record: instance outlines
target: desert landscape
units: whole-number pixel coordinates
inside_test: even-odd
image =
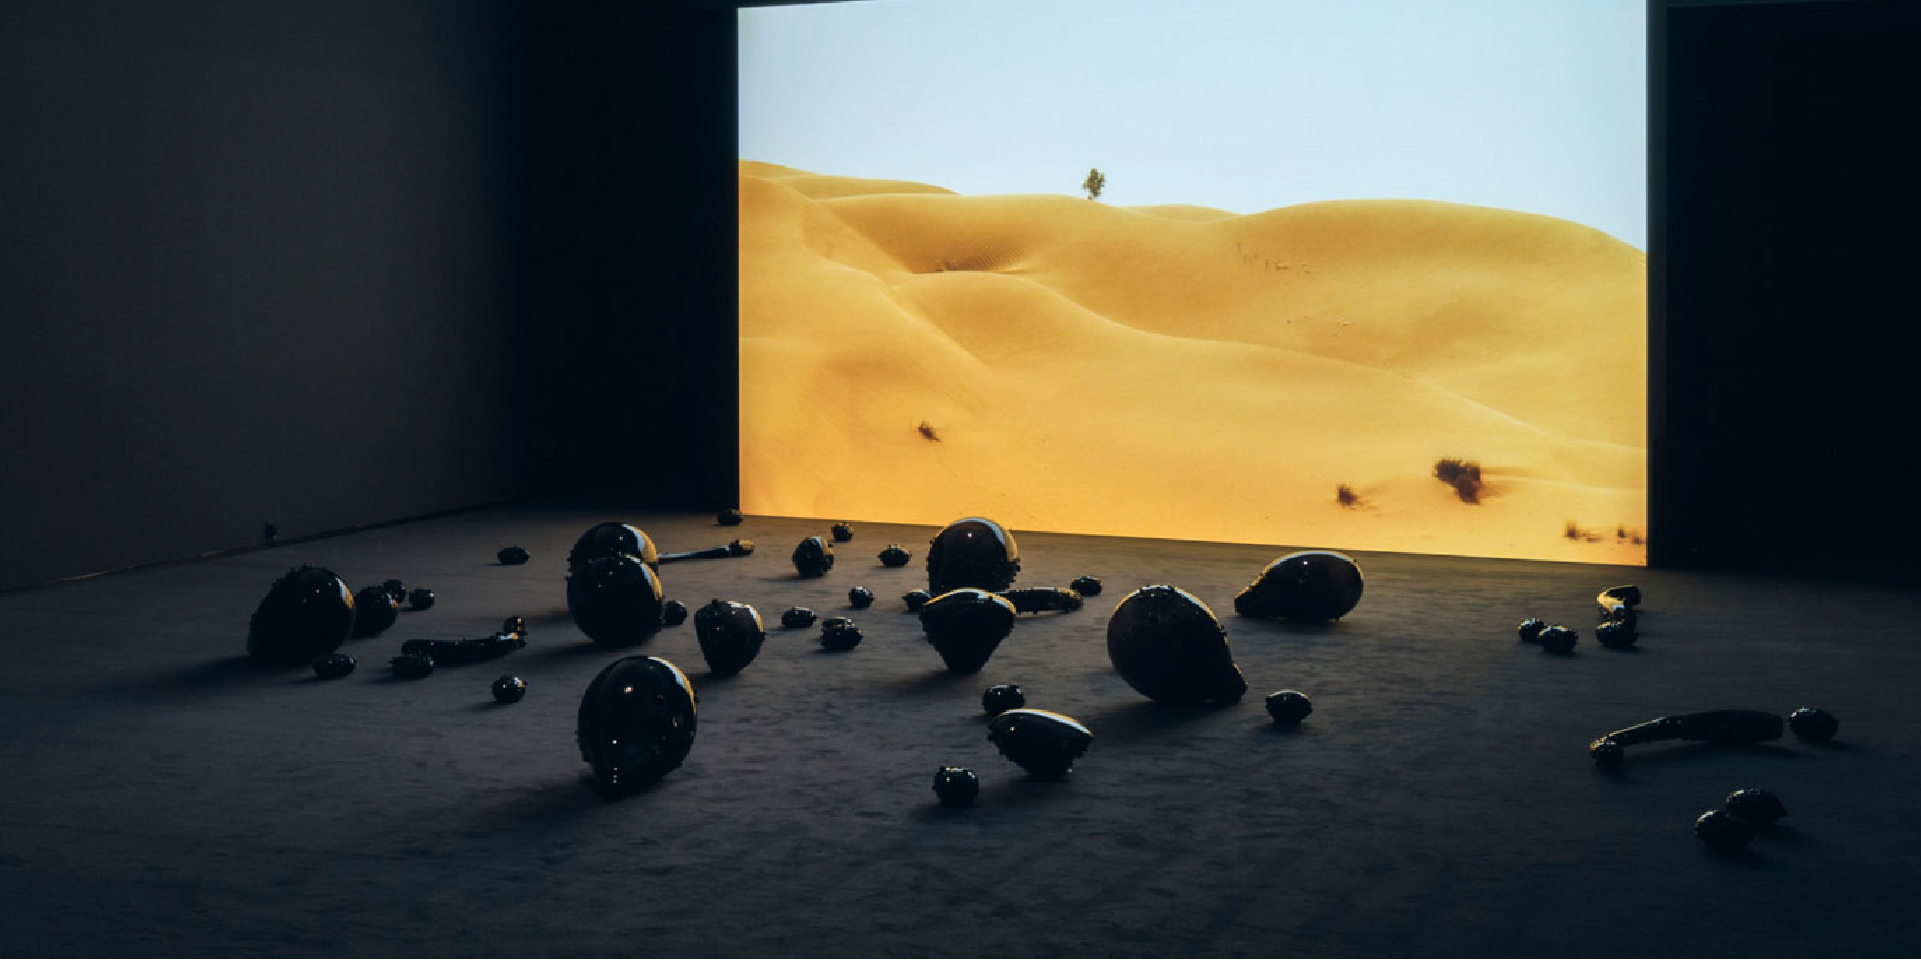
[[[1124,207],[1063,195],[962,196],[931,184],[834,176],[743,159],[739,173],[741,509],[753,514],[932,524],[978,513],[1016,529],[1370,550],[1638,564],[1646,560],[1646,253],[1608,234],[1570,221],[1502,209],[1420,200],[1328,201],[1244,214],[1184,205]]]

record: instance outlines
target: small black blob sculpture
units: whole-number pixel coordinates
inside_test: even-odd
[[[522,616],[509,616],[503,620],[501,632],[520,636],[524,638],[528,632],[526,621]]]
[[[311,666],[315,676],[326,679],[339,679],[351,674],[357,665],[357,659],[349,655],[338,653],[329,653],[314,659]]]
[[[1103,588],[1101,581],[1091,575],[1084,575],[1074,579],[1070,584],[1070,588],[1084,597],[1098,596]]]
[[[697,724],[696,698],[691,684],[676,666],[661,658],[636,656],[616,660],[603,669],[587,687],[578,710],[577,739],[583,759],[590,765],[598,790],[608,799],[618,799],[660,779],[683,763],[694,741]]]
[[[841,521],[832,525],[830,533],[834,542],[847,542],[853,539],[854,534],[852,525]]]
[[[395,577],[384,581],[381,585],[397,605],[406,603],[408,592],[403,582]]]
[[[497,556],[498,561],[504,565],[521,565],[527,563],[530,558],[528,551],[518,546],[509,546],[498,551]]]
[[[645,532],[630,524],[619,522],[603,522],[588,529],[577,540],[568,556],[569,574],[575,573],[586,564],[596,559],[624,555],[635,557],[658,573],[659,555],[654,544]]]
[[[1596,626],[1594,633],[1596,639],[1602,646],[1612,649],[1626,649],[1634,646],[1638,638],[1636,631],[1627,622],[1618,620],[1604,620]]]
[[[355,595],[355,620],[353,636],[357,638],[371,637],[382,633],[396,622],[399,606],[382,586],[368,586]]]
[[[1013,628],[1017,614],[1012,604],[1004,598],[981,589],[963,588],[944,593],[927,601],[919,609],[919,619],[929,642],[941,656],[950,672],[962,674],[978,672]]]
[[[1822,709],[1813,707],[1803,707],[1795,710],[1788,717],[1788,723],[1797,738],[1805,742],[1820,743],[1832,740],[1838,731],[1838,720],[1830,713]]]
[[[494,680],[491,686],[491,693],[496,702],[502,704],[509,704],[516,703],[523,699],[527,690],[527,685],[523,679],[517,676],[509,675],[504,675]]]
[[[911,560],[911,554],[898,544],[890,544],[879,553],[879,560],[885,567],[896,568],[904,566]]]
[[[345,583],[328,569],[303,565],[275,580],[251,617],[247,642],[248,653],[256,659],[279,664],[302,664],[338,649],[354,629],[356,614],[355,597]]]
[[[1694,829],[1695,835],[1709,848],[1723,853],[1745,848],[1752,841],[1755,831],[1754,826],[1747,821],[1725,810],[1711,810],[1700,815],[1695,822]]]
[[[811,609],[802,607],[791,607],[782,613],[781,622],[783,627],[789,629],[801,629],[812,626],[816,619],[816,614]]]
[[[1231,653],[1223,626],[1206,604],[1186,591],[1166,584],[1139,588],[1123,600],[1111,615],[1107,632],[1109,658],[1122,677],[1141,694],[1158,702],[1180,706],[1236,701],[1244,694],[1247,684]]]
[[[820,536],[811,536],[802,540],[795,549],[792,555],[792,560],[800,576],[806,578],[821,577],[832,568],[835,558],[832,548]]]
[[[875,597],[871,590],[863,586],[857,586],[850,589],[848,596],[849,604],[855,608],[862,609],[870,607],[874,601]]]
[[[736,526],[741,524],[744,518],[741,512],[735,508],[727,508],[719,513],[715,519],[718,524],[724,526]]]
[[[594,642],[612,646],[625,646],[643,642],[659,631],[663,619],[664,605],[660,584],[652,569],[637,557],[625,554],[592,559],[570,575],[566,584],[569,609],[578,628]]]
[[[1578,641],[1578,632],[1561,625],[1551,625],[1541,630],[1536,641],[1544,650],[1558,654],[1566,654],[1572,651]]]
[[[1520,641],[1526,643],[1537,643],[1541,632],[1548,626],[1545,622],[1536,618],[1528,618],[1519,623],[1517,630]]]
[[[1265,707],[1275,724],[1281,726],[1293,726],[1298,724],[1313,711],[1310,699],[1300,691],[1289,689],[1272,692],[1265,700]]]
[[[1338,552],[1325,550],[1310,550],[1293,553],[1271,562],[1252,583],[1234,598],[1236,612],[1244,616],[1259,618],[1278,618],[1313,623],[1332,621],[1345,616],[1358,604],[1364,589],[1364,581],[1359,567],[1352,559]]]
[[[1724,800],[1724,807],[1730,813],[1758,827],[1770,826],[1784,817],[1787,811],[1779,798],[1769,791],[1758,788],[1745,788],[1734,791]]]
[[[687,606],[679,600],[670,599],[664,601],[662,606],[661,621],[664,627],[678,626],[687,620],[689,613]]]
[[[1082,595],[1073,590],[1050,587],[1011,588],[997,593],[1014,605],[1018,613],[1063,612],[1078,611],[1083,605]]]
[[[730,676],[736,674],[758,656],[764,641],[764,626],[758,612],[748,604],[716,598],[693,614],[693,620],[700,648],[712,674],[716,676]]]
[[[933,782],[933,789],[942,805],[950,807],[965,807],[974,803],[979,794],[979,778],[974,772],[966,768],[954,766],[944,766],[938,769]]]
[[[1026,702],[1024,693],[1018,685],[1010,684],[998,684],[987,687],[983,693],[981,702],[984,711],[991,716],[1000,714],[1008,710],[1024,707]]]
[[[1092,742],[1093,735],[1085,726],[1069,717],[1048,711],[1020,708],[1002,712],[990,722],[988,737],[1006,758],[1021,766],[1035,780],[1053,779],[1066,775]]]
[[[422,653],[405,653],[390,659],[390,667],[394,676],[403,679],[421,679],[430,675],[435,670],[435,662],[432,657]]]
[[[902,598],[906,609],[910,612],[918,612],[931,597],[927,591],[918,589],[907,592]]]
[[[930,593],[936,596],[961,588],[973,588],[993,592],[1005,590],[1017,579],[1020,567],[1018,547],[1011,533],[993,520],[971,516],[950,524],[931,540],[926,560]]]
[[[410,591],[408,598],[410,608],[417,611],[423,611],[429,609],[434,605],[436,598],[431,590],[424,588],[417,588]]]
[[[823,621],[820,643],[825,649],[836,651],[850,650],[859,645],[862,639],[862,635],[857,625],[852,619],[844,617],[832,617]]]

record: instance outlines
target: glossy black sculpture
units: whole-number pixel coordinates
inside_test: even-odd
[[[990,715],[997,715],[1008,710],[1024,707],[1026,702],[1024,693],[1018,685],[1010,684],[999,684],[986,687],[981,700],[983,711]]]
[[[1602,646],[1612,649],[1625,649],[1633,647],[1638,639],[1638,635],[1632,626],[1627,622],[1615,620],[1604,620],[1596,626],[1594,633],[1596,639]]]
[[[727,508],[719,513],[716,518],[717,524],[725,526],[736,526],[741,524],[744,518],[740,511],[734,508]]]
[[[1572,651],[1578,640],[1578,632],[1561,625],[1550,625],[1541,630],[1537,636],[1536,642],[1546,651],[1559,654],[1566,654]]]
[[[859,645],[863,637],[855,621],[845,617],[831,617],[822,622],[822,631],[819,643],[828,650],[841,651],[850,650]]]
[[[417,588],[409,591],[408,598],[409,607],[414,610],[421,611],[429,609],[434,605],[436,598],[431,590],[424,588]]]
[[[853,527],[849,523],[841,522],[832,525],[830,532],[834,542],[841,543],[851,541],[854,535]]]
[[[491,693],[497,703],[506,704],[516,703],[523,699],[527,691],[527,685],[523,679],[517,676],[509,675],[504,675],[494,680],[491,686]]]
[[[342,579],[323,567],[303,566],[293,569],[274,582],[251,616],[247,644],[248,655],[260,660],[283,664],[305,664],[322,655],[338,649],[354,630],[356,614],[355,597]]]
[[[338,653],[329,653],[316,658],[312,662],[311,667],[316,676],[327,679],[335,679],[342,678],[352,673],[357,665],[357,659],[349,655]]]
[[[1084,597],[1098,596],[1102,591],[1103,587],[1101,581],[1091,575],[1084,575],[1074,579],[1070,584],[1070,588]]]
[[[409,639],[402,646],[402,654],[424,654],[440,666],[464,665],[494,659],[524,648],[527,643],[520,634],[498,633],[488,637],[456,640]]]
[[[570,612],[578,628],[596,643],[614,646],[638,644],[653,636],[661,628],[664,605],[660,583],[652,569],[637,557],[625,554],[591,560],[573,572],[567,580],[567,597]]]
[[[715,598],[692,615],[700,648],[712,674],[719,676],[730,676],[736,674],[756,658],[762,648],[765,636],[764,625],[757,611],[748,604]]]
[[[792,561],[800,577],[811,578],[822,576],[832,568],[835,558],[832,547],[819,536],[811,536],[802,540],[795,549],[792,555]]]
[[[390,659],[390,667],[394,676],[403,679],[421,679],[427,677],[434,671],[436,664],[430,656],[419,653],[405,653]]]
[[[994,521],[978,517],[970,517],[951,523],[931,540],[926,559],[929,591],[936,596],[958,589],[971,588],[994,592],[1005,590],[1017,579],[1020,568],[1018,547],[1010,532]]]
[[[514,634],[524,637],[528,634],[527,624],[524,618],[519,616],[509,616],[504,619],[500,632]]]
[[[1624,747],[1672,739],[1723,743],[1750,743],[1776,740],[1781,736],[1783,725],[1781,717],[1771,713],[1748,710],[1719,710],[1663,717],[1612,732],[1592,741],[1589,746],[1590,754],[1597,764],[1605,768],[1618,767],[1625,757]]]
[[[1600,592],[1599,601],[1604,608],[1608,607],[1610,599],[1623,603],[1630,607],[1638,606],[1642,601],[1642,594],[1637,585],[1628,584],[1609,587]]]
[[[1540,633],[1548,626],[1544,621],[1534,618],[1528,618],[1519,623],[1517,630],[1520,641],[1527,643],[1537,643]]]
[[[1358,604],[1364,590],[1364,580],[1359,567],[1352,559],[1338,552],[1325,550],[1308,550],[1294,553],[1271,562],[1234,600],[1236,612],[1243,616],[1258,618],[1277,618],[1313,623],[1332,621],[1346,615]]]
[[[954,766],[942,766],[937,772],[933,781],[933,788],[941,804],[950,807],[963,807],[971,805],[979,795],[979,778],[974,772],[966,768]]]
[[[1795,710],[1788,717],[1788,723],[1797,738],[1805,742],[1817,743],[1831,741],[1838,731],[1838,719],[1823,709],[1812,707],[1803,707]]]
[[[1311,700],[1298,690],[1287,689],[1274,692],[1265,698],[1265,708],[1276,725],[1285,726],[1297,725],[1313,711]]]
[[[1018,613],[1065,612],[1077,611],[1083,607],[1082,595],[1073,590],[1050,587],[1011,588],[997,593],[1014,605]]]
[[[664,600],[662,605],[661,622],[664,627],[678,626],[686,621],[689,615],[688,607],[681,601],[674,599]]]
[[[815,612],[808,608],[802,607],[791,607],[782,613],[781,622],[783,627],[789,629],[801,629],[812,626],[817,618]]]
[[[1787,812],[1784,805],[1777,796],[1768,790],[1757,788],[1743,788],[1735,791],[1725,798],[1724,807],[1730,813],[1758,827],[1770,826],[1783,818]]]
[[[384,581],[381,585],[397,605],[406,603],[408,591],[403,582],[395,577]]]
[[[849,604],[854,608],[863,609],[870,607],[874,601],[875,597],[871,590],[863,586],[854,586],[848,593]]]
[[[569,574],[575,573],[586,564],[596,559],[624,555],[635,557],[657,572],[659,560],[657,549],[646,533],[633,525],[620,522],[604,522],[591,527],[578,538],[568,556]]]
[[[383,586],[368,586],[355,594],[355,619],[352,636],[359,638],[377,636],[393,625],[398,619],[399,605]]]
[[[716,559],[742,557],[750,555],[754,552],[755,546],[752,540],[736,539],[723,546],[685,552],[658,554],[658,563],[665,563],[701,559]]]
[[[1248,687],[1234,659],[1223,626],[1206,604],[1183,589],[1167,585],[1142,586],[1122,600],[1110,618],[1106,636],[1110,659],[1121,676],[1142,695],[1170,706],[1237,701]]]
[[[890,544],[879,553],[878,558],[883,565],[890,568],[896,568],[904,566],[911,560],[911,554],[898,544]]]
[[[1698,839],[1710,848],[1719,851],[1733,851],[1747,847],[1754,837],[1755,827],[1747,821],[1725,810],[1711,810],[1700,815],[1695,822],[1694,831]]]
[[[924,603],[918,611],[922,629],[951,672],[965,674],[979,671],[1013,628],[1017,614],[1012,604],[998,595],[980,589],[962,588],[941,594]]]
[[[926,591],[917,589],[905,593],[902,598],[906,609],[910,612],[918,612],[932,596]]]
[[[497,551],[497,560],[504,565],[521,565],[527,563],[530,558],[528,551],[518,546],[510,546]]]
[[[598,790],[609,799],[617,799],[656,781],[682,764],[693,745],[697,723],[696,698],[691,684],[676,666],[661,658],[636,656],[619,659],[605,667],[586,688],[578,711],[577,740],[583,759],[590,765]]]
[[[1073,763],[1082,756],[1092,741],[1093,735],[1086,727],[1070,717],[1048,711],[1020,708],[1002,712],[989,723],[988,739],[995,744],[1003,756],[1021,766],[1034,779],[1055,779],[1069,773]]]

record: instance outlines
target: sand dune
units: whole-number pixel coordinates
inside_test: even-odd
[[[1645,529],[1645,255],[1582,225],[1524,213],[1423,201],[1322,202],[1246,216],[1179,205],[1128,209],[1062,196],[966,197],[917,183],[839,178],[744,160],[741,166],[742,509],[758,513],[932,524],[979,512],[1020,529],[1629,563],[1644,562],[1644,548],[1614,534]],[[1430,474],[1443,456],[1478,461],[1488,486],[1472,505]],[[1564,535],[1569,522],[1599,535],[1596,542]],[[1336,500],[1343,483],[1359,498],[1349,507]]]

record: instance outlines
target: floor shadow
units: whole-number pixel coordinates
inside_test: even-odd
[[[585,642],[537,647],[530,644],[528,649],[516,652],[516,658],[523,662],[540,662],[563,659],[577,659],[596,654],[617,657],[642,655],[648,644],[644,643],[621,647]]]
[[[984,683],[979,673],[968,674],[956,673],[943,669],[937,669],[925,673],[891,678],[877,682],[873,685],[883,693],[914,694],[955,688],[974,683]]]
[[[268,681],[288,679],[303,679],[318,680],[304,664],[269,664],[245,654],[211,661],[204,661],[166,671],[129,684],[128,692],[136,696],[163,698],[205,695],[248,686],[256,686]]]
[[[1646,767],[1691,760],[1714,754],[1780,759],[1804,759],[1795,750],[1773,743],[1722,744],[1707,742],[1686,742],[1677,744],[1636,746],[1627,748],[1626,759],[1621,772],[1625,774],[1637,767]]]
[[[1095,712],[1084,712],[1072,718],[1088,727],[1098,739],[1125,741],[1146,739],[1177,730],[1197,720],[1232,709],[1238,702],[1192,706],[1172,706],[1148,700],[1142,700],[1114,706]]]

